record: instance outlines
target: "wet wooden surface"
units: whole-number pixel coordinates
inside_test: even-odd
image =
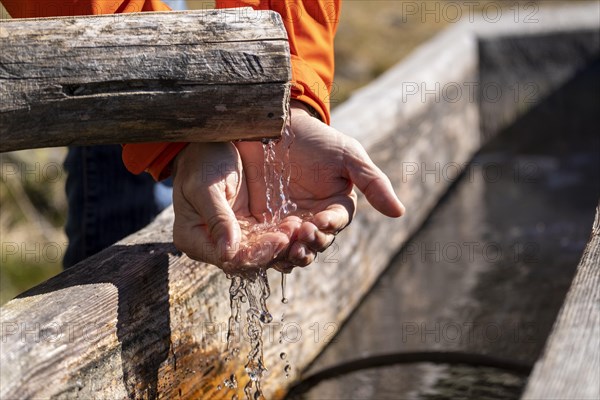
[[[280,136],[286,116],[291,72],[287,35],[280,15],[271,11],[253,11],[249,8],[225,10],[124,14],[100,16],[48,18],[0,21],[2,48],[0,55],[0,152],[41,147],[162,141],[226,141]]]

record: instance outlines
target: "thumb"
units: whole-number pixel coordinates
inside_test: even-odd
[[[241,230],[236,217],[225,195],[225,191],[220,188],[218,184],[213,184],[199,191],[194,197],[192,205],[205,222],[209,236],[214,244],[218,252],[217,257],[223,262],[228,262],[233,259],[241,241]]]
[[[373,207],[386,216],[396,218],[402,216],[405,212],[405,207],[398,198],[388,177],[374,164],[361,144],[353,138],[347,147],[347,151],[345,155],[345,165],[347,176],[359,189],[366,197],[368,201]]]

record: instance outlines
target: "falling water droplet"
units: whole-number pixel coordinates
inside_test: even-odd
[[[272,322],[272,316],[270,313],[266,312],[262,312],[260,315],[260,321],[263,323],[268,323]]]
[[[237,388],[237,382],[236,378],[234,374],[232,374],[229,379],[225,379],[223,383],[228,388],[233,389]]]
[[[288,301],[285,295],[286,278],[286,274],[282,272],[281,275],[281,287],[282,297],[281,301],[283,304],[287,304],[288,302]]]
[[[283,360],[285,360],[287,356],[285,352],[281,352],[280,354],[280,358]]]

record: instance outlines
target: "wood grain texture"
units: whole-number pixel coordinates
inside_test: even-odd
[[[207,11],[143,13],[119,15],[6,20],[0,22],[2,49],[0,59],[0,151],[54,146],[163,141],[222,141],[279,137],[286,117],[291,75],[287,37],[280,15],[271,11],[254,11],[248,8]]]
[[[522,399],[600,399],[600,204],[599,204],[589,241],[577,269],[576,275],[546,345],[543,356],[537,362]]]

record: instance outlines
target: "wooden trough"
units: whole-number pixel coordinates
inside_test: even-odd
[[[492,24],[481,21],[461,23],[429,42],[334,111],[333,126],[363,142],[373,159],[390,177],[402,201],[409,206],[407,216],[399,221],[386,219],[369,208],[361,196],[355,221],[311,267],[294,273],[287,279],[289,304],[279,303],[278,274],[271,273],[272,298],[268,305],[275,319],[264,331],[265,361],[269,370],[262,385],[267,398],[282,398],[290,384],[327,344],[400,247],[415,232],[481,144],[569,79],[572,75],[599,56],[598,14],[594,5],[588,4],[539,10],[537,24],[530,25],[507,18]],[[235,390],[218,388],[231,373],[237,372],[239,396],[247,378],[243,371],[243,358],[224,363],[226,326],[229,315],[228,280],[218,268],[193,261],[176,251],[171,242],[173,211],[167,208],[151,225],[27,292],[2,307],[0,319],[2,325],[0,391],[1,398],[231,398]],[[570,363],[574,355],[581,354],[582,368],[565,368],[566,373],[552,379],[569,381],[571,399],[590,389],[581,370],[597,368],[598,348],[594,346],[594,327],[581,336],[587,345],[585,355],[560,344],[564,329],[581,329],[576,325],[565,325],[573,308],[586,322],[597,320],[597,300],[590,302],[598,272],[596,232],[580,271],[549,346],[561,363]],[[483,89],[492,84],[504,89],[533,82],[540,90],[531,102],[489,98]],[[526,398],[538,398],[548,377],[544,360],[534,372]],[[424,179],[425,173],[447,167],[442,179]],[[285,352],[292,369],[287,380],[280,353]],[[442,88],[439,96],[425,94],[423,89]],[[468,87],[474,88],[474,96],[469,96]],[[524,57],[535,50],[537,57]],[[248,350],[244,341],[241,354]]]

